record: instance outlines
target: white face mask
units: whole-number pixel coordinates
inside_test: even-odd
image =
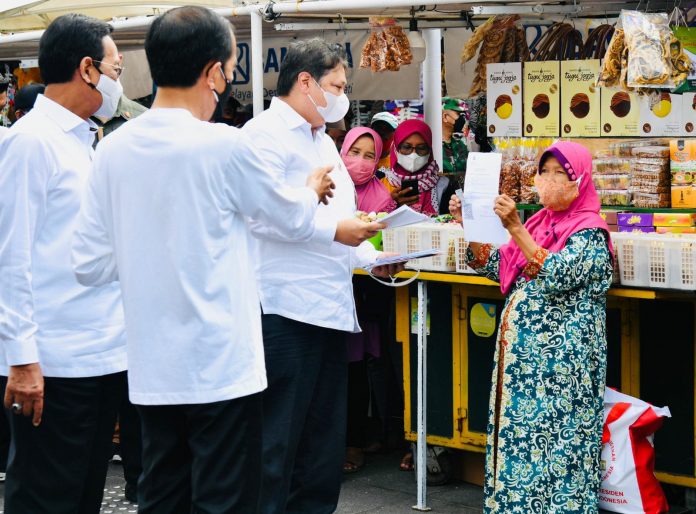
[[[429,160],[430,154],[423,156],[418,155],[415,151],[408,155],[397,153],[397,162],[406,170],[412,173],[416,172],[420,170],[425,167]]]
[[[308,95],[310,99],[316,108],[320,116],[328,123],[333,123],[339,121],[344,118],[348,111],[349,107],[349,100],[346,94],[335,95],[324,90],[315,79],[315,82],[322,91],[327,104],[326,107],[318,106],[311,96],[312,95]]]
[[[107,119],[111,119],[116,112],[120,100],[123,94],[123,88],[119,80],[115,80],[102,73],[96,88],[102,94],[102,103],[99,109],[93,114],[97,117]]]

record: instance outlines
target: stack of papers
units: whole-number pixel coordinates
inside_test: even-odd
[[[387,257],[378,259],[372,264],[364,267],[363,269],[369,271],[376,267],[381,266],[401,263],[417,259],[430,257],[441,254],[441,250],[432,248],[431,249],[423,250],[406,254]]]
[[[406,205],[402,205],[402,206],[377,221],[386,224],[389,229],[410,225],[425,221],[430,218],[426,215],[415,211]]]

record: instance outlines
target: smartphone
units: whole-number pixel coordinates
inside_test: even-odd
[[[408,196],[415,196],[420,194],[419,190],[418,181],[419,180],[402,180],[401,185],[401,189],[411,188],[411,190],[408,194],[410,195]]]

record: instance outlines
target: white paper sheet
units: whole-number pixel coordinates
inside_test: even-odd
[[[457,194],[462,204],[462,216],[466,241],[499,245],[507,243],[511,237],[494,211],[495,200],[499,193],[499,184],[502,155],[497,153],[485,153],[471,152],[468,157],[464,190],[458,190]]]
[[[390,213],[386,216],[378,220],[381,223],[385,223],[389,229],[405,226],[428,220],[429,216],[417,212],[405,205],[402,206]]]

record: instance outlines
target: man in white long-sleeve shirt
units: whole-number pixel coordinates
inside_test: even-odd
[[[269,386],[263,394],[264,407],[262,512],[266,514],[334,512],[338,499],[345,448],[347,363],[345,333],[359,331],[354,304],[351,279],[353,268],[372,263],[379,254],[367,240],[383,226],[377,223],[368,224],[356,219],[356,193],[351,179],[331,138],[325,134],[325,123],[340,121],[347,112],[345,53],[340,46],[330,45],[319,38],[292,44],[281,67],[277,89],[279,97],[274,98],[269,109],[246,124],[243,130],[252,137],[268,169],[282,182],[289,185],[301,185],[312,166],[330,165],[336,188],[331,204],[318,208],[316,215],[316,231],[306,239],[289,238],[258,220],[251,223],[253,233],[259,240],[258,272],[263,316],[264,345]]]
[[[266,169],[247,136],[236,128],[207,122],[226,104],[235,65],[234,40],[230,23],[206,8],[187,7],[171,10],[154,21],[146,37],[145,48],[153,79],[159,87],[151,110],[106,137],[97,148],[93,172],[83,204],[73,249],[74,268],[81,283],[97,285],[119,280],[123,296],[127,335],[130,398],[141,415],[143,434],[143,469],[138,492],[140,513],[181,513],[252,514],[258,510],[262,412],[260,393],[266,386],[259,299],[251,255],[253,242],[243,215],[251,215],[291,239],[311,237],[318,203],[331,193],[328,166],[306,176],[296,189],[279,184]]]
[[[8,378],[4,405],[12,410],[12,439],[5,491],[5,511],[11,513],[99,513],[118,406],[126,391],[126,354],[123,314],[117,285],[89,289],[76,282],[70,260],[70,247],[83,192],[90,171],[96,127],[88,118],[96,113],[103,116],[113,115],[122,90],[118,81],[121,60],[106,23],[80,15],[66,15],[55,20],[40,39],[39,64],[46,86],[45,95],[37,97],[33,110],[16,123],[0,144],[0,373]]]

